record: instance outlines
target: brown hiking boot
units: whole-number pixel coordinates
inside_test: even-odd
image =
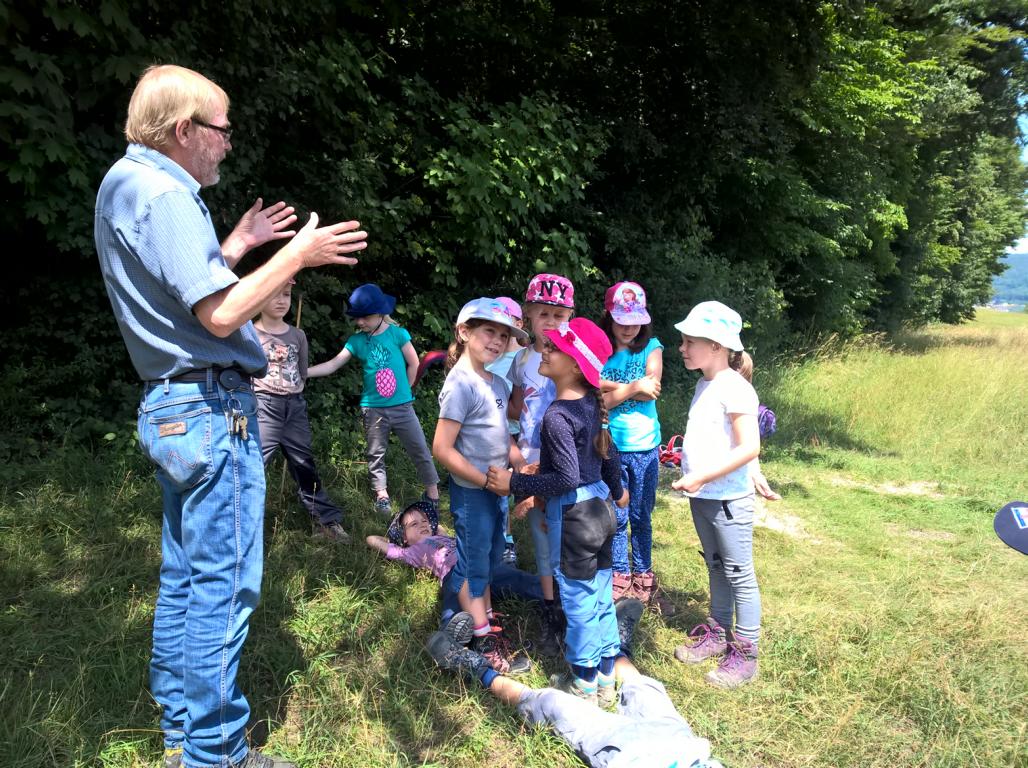
[[[632,589],[630,594],[653,608],[660,614],[664,616],[673,616],[676,610],[673,604],[660,593],[657,578],[653,572],[649,572],[641,574],[632,574]]]
[[[613,601],[616,601],[626,596],[632,596],[633,578],[631,573],[623,573],[614,571],[613,574]]]

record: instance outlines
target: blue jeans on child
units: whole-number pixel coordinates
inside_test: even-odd
[[[457,544],[457,561],[450,573],[458,592],[467,580],[471,597],[481,597],[492,580],[494,571],[501,564],[505,543],[502,511],[499,496],[486,490],[461,486],[451,477],[449,482],[450,494],[450,506],[454,521],[455,536]]]
[[[737,499],[725,500],[690,498],[691,511],[708,570],[711,596],[711,615],[724,629],[731,629],[735,617],[735,634],[756,644],[760,636],[761,604],[752,553],[754,509],[754,496],[750,494]]]
[[[493,571],[490,593],[493,599],[513,597],[543,602],[543,596],[538,578],[534,575],[501,562]],[[461,585],[453,576],[455,568],[451,570],[443,580],[441,588],[442,608],[440,628],[445,628],[452,616],[462,610],[457,596]]]
[[[183,747],[184,764],[193,768],[212,766],[225,767],[243,760],[247,752],[245,729],[251,710],[237,682],[237,670],[250,616],[258,601],[262,574],[265,479],[259,439],[256,400],[247,383],[228,391],[215,380],[204,383],[150,383],[145,387],[137,423],[142,451],[156,466],[163,497],[162,563],[154,623],[150,689],[162,709],[161,725],[167,748]],[[230,432],[230,414],[235,410],[249,418],[249,438]]]
[[[651,523],[659,475],[659,448],[654,448],[648,451],[621,452],[622,482],[631,495],[628,508],[616,508],[618,525],[613,544],[613,571],[620,573],[649,573],[652,569],[652,527]],[[631,524],[631,568],[629,564],[628,548],[629,542],[628,528]]]
[[[592,578],[586,580],[566,578],[560,569],[563,510],[565,506],[593,498],[608,499],[610,491],[605,483],[599,481],[578,488],[559,497],[547,499],[546,510],[551,565],[559,588],[561,604],[566,618],[567,625],[565,637],[566,657],[570,664],[597,667],[601,657],[615,656],[621,651],[612,594],[612,569],[598,569]]]
[[[621,688],[616,713],[601,711],[593,704],[567,693],[550,688],[527,690],[521,696],[516,709],[529,724],[548,725],[592,768],[625,768],[639,766],[650,768],[722,768],[721,763],[710,758],[710,743],[705,739],[695,736],[686,720],[678,713],[661,683],[645,675],[625,681]]]

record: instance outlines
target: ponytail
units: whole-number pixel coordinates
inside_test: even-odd
[[[461,325],[470,330],[475,328],[483,324],[488,321],[476,318],[473,318],[459,325],[455,325],[454,330],[454,339],[448,347],[445,368],[447,371],[451,370],[461,357],[466,347],[466,343],[461,339],[460,332]]]
[[[737,370],[748,382],[752,383],[753,371],[753,361],[751,356],[746,352],[744,351],[739,353],[741,362]],[[731,358],[729,363],[731,367]]]
[[[744,352],[740,351],[728,350],[728,364],[730,368],[738,372],[742,368]]]
[[[609,429],[609,414],[600,389],[593,387],[592,389],[598,405],[600,420],[600,429],[594,441],[594,447],[603,460],[608,458],[612,441]]]

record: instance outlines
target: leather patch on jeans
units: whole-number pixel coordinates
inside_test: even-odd
[[[160,439],[168,436],[186,434],[187,430],[186,422],[182,421],[178,422],[164,423],[158,426],[158,435]]]
[[[612,564],[612,542],[617,526],[616,517],[607,503],[600,498],[591,498],[564,507],[562,512],[561,533],[561,549],[560,568],[565,577],[577,580],[588,580],[594,577],[598,569],[609,569]]]

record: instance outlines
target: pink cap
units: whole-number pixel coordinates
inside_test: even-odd
[[[620,325],[645,325],[650,323],[651,319],[647,309],[647,301],[644,289],[637,283],[629,281],[623,281],[617,283],[607,290],[605,295],[604,308],[610,313],[613,320]]]
[[[517,301],[512,298],[504,296],[500,296],[496,300],[505,306],[511,316],[517,319],[523,319],[521,306]]]
[[[548,273],[541,273],[532,278],[526,292],[525,303],[538,303],[564,307],[574,309],[574,287],[570,280],[562,276]]]
[[[546,337],[560,350],[574,359],[587,380],[593,387],[599,387],[601,371],[613,352],[611,344],[606,334],[593,322],[585,318],[574,318],[569,323],[564,323],[557,329],[544,331]]]

